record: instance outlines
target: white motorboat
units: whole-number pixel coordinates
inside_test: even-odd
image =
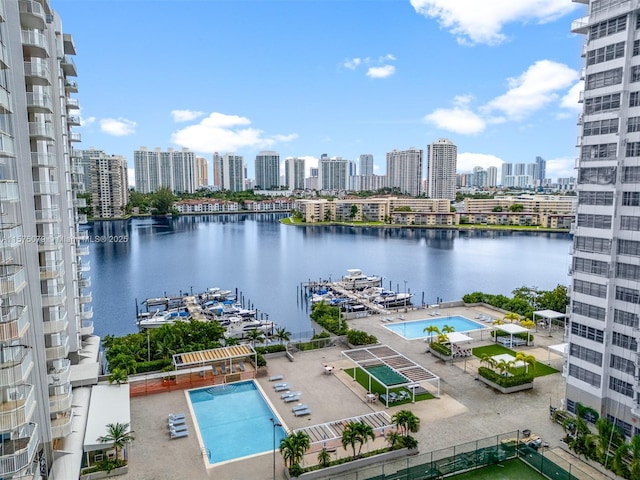
[[[341,282],[344,288],[350,290],[359,290],[371,287],[379,287],[382,283],[382,278],[378,276],[368,276],[362,273],[361,269],[347,269],[348,274],[342,277],[342,281]]]

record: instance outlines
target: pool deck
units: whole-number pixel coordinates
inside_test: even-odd
[[[426,352],[427,347],[424,339],[406,340],[383,327],[382,319],[390,314],[349,320],[349,327],[364,330],[376,336],[381,344],[386,344],[440,377],[441,398],[386,409],[382,404],[365,402],[365,390],[342,370],[353,366],[340,353],[347,347],[338,347],[295,353],[293,363],[285,357],[268,359],[268,368],[257,379],[268,400],[285,426],[290,430],[384,410],[391,416],[400,409],[411,409],[421,420],[421,430],[415,434],[421,452],[427,452],[515,430],[530,429],[552,447],[557,447],[563,434],[562,427],[549,421],[549,405],[559,406],[564,394],[564,380],[559,373],[537,378],[532,390],[509,395],[500,394],[475,379],[479,360],[473,357],[446,363]],[[220,478],[227,480],[267,480],[273,478],[273,456],[271,452],[207,469],[186,398],[184,390],[131,398],[132,428],[135,432],[136,441],[129,447],[129,473],[118,478],[125,480],[157,480],[181,478],[197,479]],[[562,332],[544,332],[535,333],[535,346],[518,348],[557,368],[562,368],[562,359],[547,350],[546,346],[563,343]],[[310,407],[313,414],[296,418],[290,409],[294,404],[284,403],[267,378],[271,375],[281,375],[293,390],[302,392],[300,401]],[[166,415],[170,413],[186,413],[190,435],[184,438],[169,440]],[[458,315],[473,319],[480,313],[499,317],[498,313],[482,308],[459,307],[441,308],[439,316]],[[401,313],[405,320],[432,319],[425,309]],[[489,334],[473,332],[473,346],[489,344]],[[276,479],[284,479],[282,457],[276,451]],[[384,445],[379,437],[374,444],[364,445],[363,451]],[[336,367],[331,375],[325,373],[324,364]],[[351,455],[340,447],[332,456]],[[316,453],[307,455],[305,462],[315,462]]]

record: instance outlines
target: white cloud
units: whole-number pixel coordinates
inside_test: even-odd
[[[188,126],[176,131],[172,135],[172,142],[180,146],[199,152],[207,153],[222,152],[234,152],[247,147],[267,148],[279,143],[291,141],[299,136],[295,134],[278,134],[271,136],[266,136],[262,130],[255,128],[248,127],[252,122],[247,118],[234,115],[229,115],[217,112],[213,112],[197,124]]]
[[[449,31],[456,36],[458,43],[462,44],[471,45],[480,43],[494,45],[504,42],[507,38],[502,31],[504,26],[509,23],[518,23],[522,24],[532,22],[543,23],[552,22],[580,7],[567,0],[492,0],[483,2],[476,0],[409,0],[416,12],[426,17],[436,19],[441,27]]]
[[[385,65],[378,67],[370,67],[367,71],[366,75],[372,78],[387,78],[395,73],[395,66],[391,65]]]
[[[560,102],[561,107],[565,108],[571,111],[578,113],[582,113],[582,106],[579,102],[580,92],[584,91],[584,82],[580,81],[571,87],[567,93],[563,96]]]
[[[128,179],[128,186],[131,187],[135,187],[135,168],[129,168],[127,169]]]
[[[536,111],[542,109],[552,102],[558,99],[557,91],[565,89],[575,82],[578,77],[578,72],[563,64],[547,60],[542,60],[532,64],[520,77],[507,79],[509,90],[504,94],[490,101],[484,108],[488,112],[497,111],[514,120],[521,120]]]
[[[469,172],[473,171],[473,168],[479,166],[485,169],[492,166],[500,169],[504,161],[498,157],[489,154],[475,153],[466,152],[468,153],[458,153],[456,168],[457,172]]]
[[[198,111],[184,110],[172,110],[171,114],[175,122],[183,122],[190,121],[205,115],[205,112]]]
[[[349,69],[354,70],[361,64],[361,59],[356,57],[348,60],[344,61],[343,65],[344,67]]]
[[[135,133],[136,122],[129,120],[125,118],[119,117],[118,119],[106,118],[100,120],[100,128],[102,132],[110,135],[117,136],[125,136],[130,135]]]
[[[424,121],[432,124],[441,129],[462,134],[476,134],[480,133],[486,128],[486,124],[485,120],[471,110],[465,107],[454,106],[456,107],[449,109],[438,109],[424,117]]]
[[[561,157],[556,159],[546,160],[546,177],[552,179],[572,177],[576,177],[575,162],[575,158],[569,157]]]
[[[89,117],[85,118],[81,116],[80,121],[80,126],[84,127],[92,125],[97,120],[96,117]]]

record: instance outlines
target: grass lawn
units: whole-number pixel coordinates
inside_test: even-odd
[[[377,393],[380,395],[386,392],[386,387],[378,381],[372,376],[370,377],[362,368],[356,368],[356,381],[366,390],[368,390],[373,393]],[[433,395],[427,392],[428,393],[419,394],[414,397],[416,401],[431,399],[435,398]],[[401,390],[405,390],[412,394],[409,390],[403,387],[394,387],[389,388],[389,392],[393,392],[397,393]],[[401,405],[407,403],[411,403],[411,400],[405,400],[399,401],[393,403],[394,406]],[[354,368],[343,369],[349,376],[353,378]],[[369,390],[369,377],[371,380],[371,389]]]
[[[498,344],[493,344],[487,346],[477,347],[472,349],[473,356],[480,358],[485,354],[492,356],[503,354],[509,354],[515,357],[516,353],[515,351]],[[534,378],[557,373],[559,371],[541,362],[536,362],[535,368],[533,372]],[[514,373],[517,372],[524,371],[524,366],[518,369],[514,369]]]
[[[451,480],[540,480],[547,478],[532,469],[519,459],[513,459],[496,465],[492,465],[468,472],[463,474],[452,476],[447,478]]]

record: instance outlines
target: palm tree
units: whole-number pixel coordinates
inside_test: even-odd
[[[353,458],[356,459],[356,443],[358,443],[359,438],[356,426],[356,422],[349,422],[345,427],[342,433],[342,444],[344,449],[346,450],[348,446],[351,446],[353,450]]]
[[[275,338],[279,340],[280,344],[281,344],[285,342],[289,342],[291,335],[292,334],[283,327],[277,327],[275,331]]]
[[[480,362],[486,364],[488,368],[492,369],[496,367],[496,363],[497,363],[493,356],[487,353],[483,353],[480,358]]]
[[[442,333],[446,334],[447,333],[451,333],[455,331],[455,327],[453,326],[448,325],[444,325],[442,329]]]
[[[435,335],[439,336],[440,332],[439,328],[435,325],[429,325],[428,327],[424,328],[424,330],[423,331],[429,334],[429,343],[431,343],[433,335],[435,334]]]
[[[534,370],[537,363],[537,362],[536,358],[532,355],[528,354],[525,354],[525,353],[521,351],[516,353],[515,357],[515,361],[521,361],[525,363],[525,373],[528,373],[528,368],[531,367],[533,371]]]
[[[252,329],[245,333],[250,342],[253,347],[255,347],[255,344],[264,342],[265,338],[265,337],[262,331],[261,331],[256,328]]]
[[[299,432],[289,434],[289,435],[281,440],[279,448],[285,462],[290,469],[294,465],[299,464],[303,457],[306,451],[310,446],[310,441],[309,436],[300,430]]]
[[[359,457],[361,453],[362,446],[367,443],[370,438],[373,442],[375,439],[375,434],[374,430],[372,426],[362,421],[359,422],[354,425],[358,435],[358,442],[360,445],[358,452]]]
[[[512,323],[517,322],[519,319],[520,321],[520,315],[514,312],[509,312],[504,315],[504,320],[507,320]]]
[[[329,452],[328,452],[326,448],[323,448],[318,454],[318,462],[322,467],[326,467],[329,465],[331,457]]]
[[[115,383],[119,385],[128,382],[128,376],[126,370],[118,368],[113,369],[108,378],[109,383],[111,384]]]
[[[401,410],[392,416],[392,420],[397,427],[400,431],[403,437],[407,437],[410,432],[414,433],[418,431],[420,426],[420,420],[412,411],[408,410]]]
[[[387,441],[392,449],[394,449],[402,445],[402,441],[403,437],[396,431],[391,431],[387,436]]]
[[[611,450],[617,450],[624,442],[624,435],[620,429],[610,421],[604,418],[600,418],[596,421],[595,425],[598,431],[597,444],[597,453],[598,461],[607,467]]]
[[[640,478],[640,435],[637,435],[630,439],[629,446],[632,460],[629,466],[630,474],[630,478]]]
[[[129,423],[111,423],[106,425],[107,435],[98,437],[97,440],[102,443],[112,443],[116,454],[116,459],[118,459],[120,449],[124,449],[128,443],[130,443],[135,439],[133,431],[129,431],[130,425]]]
[[[496,363],[495,368],[499,370],[500,375],[504,375],[507,372],[513,367],[514,363],[513,361],[509,360],[501,359]]]

